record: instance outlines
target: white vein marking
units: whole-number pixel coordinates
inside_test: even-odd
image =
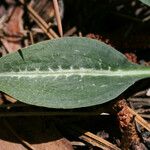
[[[78,69],[72,69],[74,68],[69,69],[65,69],[59,68],[58,70],[54,70],[50,69],[47,71],[41,71],[37,69],[34,70],[36,71],[30,71],[24,70],[26,71],[12,72],[6,72],[0,73],[0,77],[19,77],[17,78],[24,77],[30,78],[41,77],[54,77],[56,78],[62,76],[69,77],[75,75],[82,76],[80,77],[87,76],[121,76],[119,77],[126,76],[130,76],[143,75],[150,76],[150,71],[148,70],[129,70],[131,71],[123,70],[112,71],[110,70],[103,70],[85,69],[84,68]]]

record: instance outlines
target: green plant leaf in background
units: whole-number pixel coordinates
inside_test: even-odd
[[[99,41],[85,38],[73,37],[69,37],[67,38],[63,38],[42,42],[22,49],[21,51],[24,59],[20,56],[18,52],[12,53],[0,58],[0,90],[25,103],[34,105],[47,107],[52,108],[63,108],[67,109],[84,107],[98,105],[109,101],[115,98],[136,82],[138,80],[145,78],[150,77],[150,68],[146,68],[139,65],[133,64],[129,62],[121,53],[117,51],[113,48]]]
[[[140,0],[141,2],[149,6],[150,6],[150,0]]]

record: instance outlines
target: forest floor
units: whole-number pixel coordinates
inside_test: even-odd
[[[121,97],[112,103],[105,104],[99,108],[100,107],[92,107],[81,110],[80,109],[67,111],[36,107],[19,103],[14,103],[14,99],[2,93],[0,95],[0,150],[26,150],[28,149],[37,150],[93,150],[102,149],[107,150],[112,149],[117,150],[121,149],[125,150],[129,149],[134,150],[150,150],[150,80],[148,79],[137,83],[123,94]],[[118,1],[112,0],[101,1],[97,0],[75,0],[59,0],[60,17],[62,21],[63,36],[75,36],[92,38],[107,43],[122,53],[132,62],[143,65],[150,66],[150,8],[139,2],[134,0],[122,0]],[[29,0],[27,4],[20,0],[1,0],[0,5],[0,56],[2,56],[38,42],[59,37],[62,33],[57,20],[52,0]],[[101,107],[106,107],[106,111],[101,113]]]

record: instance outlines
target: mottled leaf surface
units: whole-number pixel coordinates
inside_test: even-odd
[[[115,98],[136,82],[138,80],[145,78],[150,77],[150,67],[145,67],[130,63],[121,53],[117,51],[113,48],[101,42],[94,40],[85,38],[73,37],[64,38],[56,39],[39,43],[28,47],[21,50],[21,53],[16,52],[5,56],[0,59],[0,90],[25,103],[52,108],[66,108],[66,109],[83,107],[92,106],[104,103],[109,101]]]

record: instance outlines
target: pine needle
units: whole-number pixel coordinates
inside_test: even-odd
[[[62,38],[63,34],[62,26],[61,19],[59,9],[58,1],[57,0],[53,0],[54,7],[56,20],[57,21],[58,29],[60,35]]]

